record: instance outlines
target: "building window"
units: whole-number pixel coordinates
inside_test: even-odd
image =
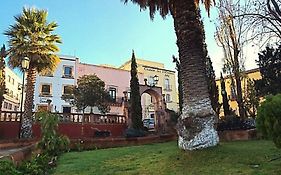
[[[68,95],[72,94],[72,87],[74,86],[70,85],[66,85],[64,86],[63,87],[63,93],[64,95]]]
[[[13,98],[13,91],[11,90],[9,94],[9,96]]]
[[[74,77],[73,76],[73,67],[71,66],[64,66],[64,70],[63,77],[70,78]]]
[[[6,102],[4,102],[4,108],[7,109],[8,109],[8,103]]]
[[[69,107],[63,106],[63,113],[71,113],[71,107]]]
[[[171,90],[170,80],[166,78],[164,81],[164,90]]]
[[[131,96],[131,92],[129,90],[127,93],[128,100],[130,100]]]
[[[12,77],[11,81],[12,80],[11,82],[13,86],[14,84],[14,79]]]
[[[110,87],[109,90],[109,94],[112,100],[115,101],[116,101],[116,95],[117,89],[115,88]]]
[[[12,76],[8,75],[8,82],[11,82],[11,77]]]
[[[171,98],[170,94],[166,94],[165,96],[165,100],[167,103],[171,102]]]
[[[235,101],[237,96],[236,95],[236,91],[234,86],[236,85],[232,84],[231,83],[230,92],[230,100]]]
[[[51,95],[51,85],[47,84],[43,84],[41,87],[41,95]]]
[[[8,109],[11,110],[12,110],[12,104],[9,103],[8,105]]]

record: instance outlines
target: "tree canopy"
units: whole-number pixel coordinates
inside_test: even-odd
[[[260,52],[258,60],[257,60],[262,78],[261,80],[256,80],[255,83],[258,95],[262,96],[270,94],[274,95],[281,92],[281,45],[280,45],[276,48],[270,47],[266,47],[266,49]]]
[[[109,111],[110,110],[109,105],[110,98],[109,94],[106,90],[105,87],[105,83],[98,77],[94,74],[92,75],[84,75],[78,79],[77,84],[77,86],[69,87],[69,94],[65,94],[62,98],[67,101],[68,100],[80,110],[84,110],[87,107],[98,107],[98,109],[102,112],[100,113],[105,113]]]

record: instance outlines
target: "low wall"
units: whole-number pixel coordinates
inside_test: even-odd
[[[68,136],[70,138],[84,138],[86,137],[93,138],[94,136],[95,131],[99,130],[102,131],[110,131],[111,137],[122,137],[126,128],[126,124],[124,123],[110,123],[98,124],[88,123],[84,124],[80,123],[59,123],[59,132],[60,134]],[[19,135],[19,126],[20,128],[19,122],[15,121],[9,121],[5,122],[0,122],[0,140],[13,139],[17,139]],[[41,124],[35,123],[32,128],[33,132],[33,136],[36,138],[39,138],[41,134],[41,130],[40,125]]]
[[[120,137],[124,136],[124,132],[126,128],[126,124],[93,124],[65,123],[60,123],[58,129],[60,134],[68,136],[70,139],[81,138],[93,138],[94,136],[95,131],[110,131],[111,135],[109,136],[114,137]],[[35,138],[39,138],[41,134],[40,124],[34,124],[33,127],[33,134]]]
[[[96,149],[110,148],[128,146],[132,146],[148,144],[155,143],[165,142],[174,140],[178,139],[176,135],[169,134],[165,134],[163,135],[153,135],[144,137],[126,138],[112,138],[92,139],[88,139],[90,138],[82,139],[72,139],[71,141],[70,148],[75,150],[79,149],[83,149],[87,150]]]
[[[221,141],[232,141],[245,140],[249,140],[256,139],[257,137],[257,133],[256,129],[251,129],[249,130],[236,130],[220,131],[218,132],[220,140]]]
[[[15,121],[6,121],[4,122],[0,122],[0,139],[14,139],[18,138],[19,134],[19,129],[20,125],[19,122]]]

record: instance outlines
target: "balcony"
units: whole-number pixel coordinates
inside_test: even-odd
[[[164,91],[172,91],[172,85],[164,85]]]

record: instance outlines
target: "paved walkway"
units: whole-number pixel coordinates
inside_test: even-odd
[[[26,150],[31,150],[34,145],[27,145],[29,146],[24,146],[16,148],[10,148],[4,149],[0,149],[0,159],[5,158],[12,156],[12,157],[16,154],[22,152],[24,152]]]

